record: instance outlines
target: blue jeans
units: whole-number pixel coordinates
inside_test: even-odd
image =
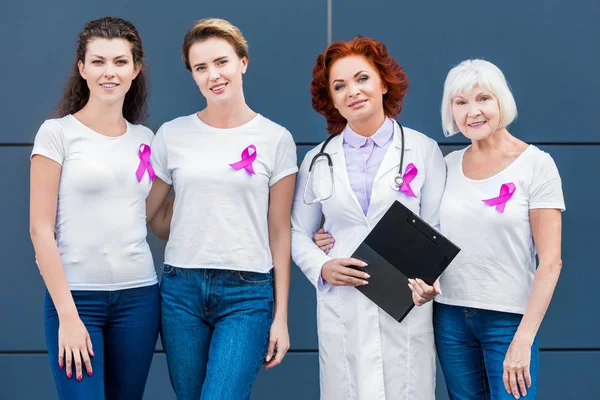
[[[83,379],[77,382],[74,363],[72,379],[67,378],[65,369],[60,369],[58,363],[58,337],[59,319],[50,295],[46,292],[44,317],[47,347],[59,399],[64,400],[142,400],[145,386],[157,339],[159,327],[160,299],[157,284],[149,286],[115,291],[71,291],[80,318],[86,327],[90,335],[95,356],[91,358],[93,374],[90,378],[83,367]]]
[[[434,312],[433,316],[435,337],[438,356],[444,374],[450,400],[491,400],[514,400],[513,396],[506,391],[502,380],[504,359],[509,346],[513,339],[523,315],[480,309],[446,305],[434,302]],[[527,389],[527,396],[520,398],[536,400],[539,368],[539,349],[536,337],[531,349],[530,373],[533,385]]]
[[[166,355],[171,382],[178,400],[244,400],[250,398],[251,387],[265,358],[273,312],[273,279],[272,274],[208,269],[188,269],[164,265],[161,283],[161,336]]]

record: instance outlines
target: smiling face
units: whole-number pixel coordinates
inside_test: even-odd
[[[454,120],[459,129],[464,136],[472,140],[482,140],[487,138],[500,128],[500,111],[498,99],[493,93],[478,86],[474,86],[472,90],[468,93],[461,93],[455,96],[452,100],[452,111]]]
[[[126,94],[130,88],[133,80],[137,77],[139,70],[134,64],[131,48],[131,44],[126,39],[116,39],[92,38],[87,44],[84,60],[78,62],[78,66],[81,77],[86,81],[90,92],[90,99],[96,99],[108,103],[114,103],[123,102]]]
[[[387,91],[376,69],[363,56],[348,56],[335,61],[331,67],[329,75],[329,88],[334,106],[350,125],[364,122],[374,118],[380,118],[384,115],[383,96]]]
[[[239,58],[233,46],[227,41],[216,37],[212,37],[205,40],[195,43],[190,47],[189,54],[189,62],[191,69],[192,76],[199,88],[201,92],[208,102],[219,104],[226,103],[243,95],[243,85],[242,75],[246,72],[248,61],[246,57]]]

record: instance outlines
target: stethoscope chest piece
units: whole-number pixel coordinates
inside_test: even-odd
[[[398,175],[392,180],[391,185],[392,189],[397,190],[399,190],[400,186],[401,186],[404,184],[404,180],[402,176]]]

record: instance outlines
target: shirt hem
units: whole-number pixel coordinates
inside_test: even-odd
[[[139,282],[132,282],[113,284],[105,284],[101,285],[93,284],[69,284],[69,289],[72,291],[114,291],[121,290],[132,289],[150,286],[158,284],[157,276],[154,276],[153,279],[145,281]]]
[[[450,299],[443,298],[441,299],[435,298],[434,301],[443,304],[454,306],[475,308],[494,311],[501,312],[518,314],[523,315],[525,311],[525,307],[518,307],[504,306],[495,304],[483,303],[479,302],[462,300]]]
[[[157,169],[155,167],[154,172],[155,170],[155,175],[169,185],[172,185],[172,182],[166,174],[164,174]]]
[[[285,170],[277,175],[271,179],[269,183],[269,187],[273,186],[276,183],[280,180],[288,176],[298,172],[298,168],[296,167]]]
[[[534,204],[530,205],[529,209],[540,209],[544,208],[551,209],[558,209],[562,211],[563,211],[567,210],[564,204],[549,203],[536,203],[538,204]]]
[[[31,154],[30,156],[30,160],[32,159],[34,155],[40,155],[49,159],[56,162],[62,166],[63,164],[63,160],[59,157],[57,157],[48,153],[52,153],[45,148],[39,148],[39,147],[33,149]]]
[[[245,272],[268,273],[274,268],[271,264],[266,268],[259,269],[257,268],[243,268],[232,266],[222,267],[224,266],[206,265],[180,265],[176,263],[172,263],[166,260],[164,263],[171,266],[178,268],[187,269],[206,269],[225,270]]]

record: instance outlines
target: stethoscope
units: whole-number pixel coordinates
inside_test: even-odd
[[[326,147],[331,140],[337,136],[330,136],[323,144],[319,152],[312,159],[309,167],[307,179],[303,194],[303,202],[307,205],[311,205],[319,202],[323,202],[331,198],[334,192],[334,182],[333,165],[332,160],[329,154],[325,152]],[[331,191],[328,196],[322,197],[318,197],[309,202],[306,199],[307,190],[310,183],[311,177],[315,163],[320,159],[318,158],[326,158],[329,168],[332,185],[331,186]],[[404,158],[405,139],[402,125],[398,123],[400,128],[401,144],[401,152],[398,173],[390,183],[393,190],[398,191],[400,187],[404,184],[404,179],[402,175]]]

